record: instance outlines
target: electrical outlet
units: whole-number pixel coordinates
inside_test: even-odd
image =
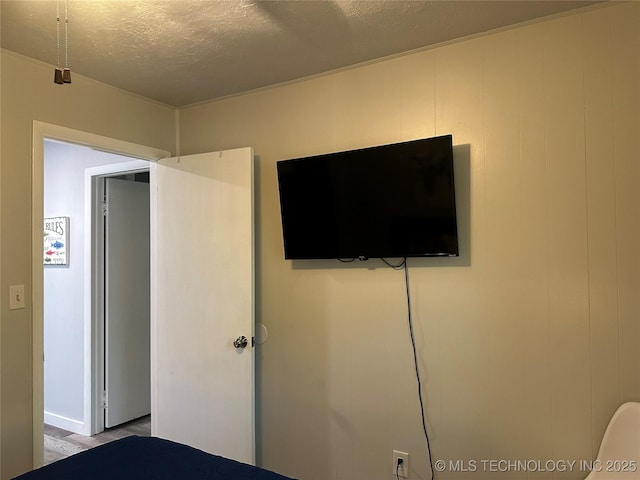
[[[402,478],[409,478],[409,454],[401,451],[393,450],[393,456],[392,471],[393,475]]]

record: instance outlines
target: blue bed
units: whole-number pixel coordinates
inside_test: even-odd
[[[130,436],[80,453],[19,476],[15,480],[163,480],[290,480],[288,478],[270,471],[207,453],[185,445],[154,437]]]

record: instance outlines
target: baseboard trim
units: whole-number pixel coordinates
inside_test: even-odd
[[[73,433],[84,434],[84,422],[73,419],[68,418],[61,415],[56,414],[44,411],[44,423],[49,425],[73,432]]]

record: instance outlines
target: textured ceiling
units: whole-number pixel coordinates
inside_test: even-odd
[[[594,1],[482,1],[465,1],[341,0],[337,1],[164,0],[69,0],[69,64],[71,71],[171,105],[181,106],[284,82],[406,51],[590,5]],[[56,64],[56,0],[1,0],[1,40],[3,48],[52,64]],[[60,0],[63,23],[65,1]],[[61,60],[64,65],[64,46]]]

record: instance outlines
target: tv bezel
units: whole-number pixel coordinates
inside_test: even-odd
[[[459,257],[459,242],[456,194],[452,134],[444,135],[362,148],[281,160],[276,161],[281,220],[284,255],[286,260],[326,260],[330,259],[347,260],[367,260],[371,258],[396,258]],[[448,149],[449,155],[447,156],[449,169],[451,209],[454,213],[448,217],[453,217],[453,248],[442,251],[434,251],[422,253],[410,252],[391,252],[387,255],[379,251],[374,255],[341,256],[312,254],[308,255],[292,255],[287,248],[287,239],[285,215],[282,199],[282,190],[280,165],[291,162],[300,162],[310,160],[326,159],[340,157],[346,157],[363,153],[374,150],[389,150],[391,155],[394,150],[407,145],[428,142],[440,142],[448,140]]]

